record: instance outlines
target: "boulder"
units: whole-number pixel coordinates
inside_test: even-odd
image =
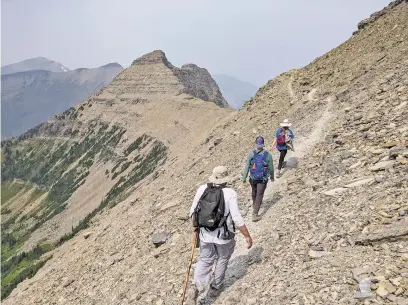
[[[171,235],[169,231],[163,230],[161,231],[155,232],[152,237],[152,241],[155,246],[158,247],[163,244],[167,242]]]
[[[364,178],[356,179],[352,181],[351,181],[344,186],[347,188],[352,188],[361,186],[369,184],[375,181],[373,177],[367,177],[369,178]]]
[[[375,172],[384,170],[389,169],[393,167],[395,163],[396,162],[392,160],[389,160],[385,161],[381,161],[377,163],[373,166],[369,168],[371,172],[372,171]]]
[[[354,240],[356,244],[364,245],[379,241],[397,239],[395,238],[400,238],[408,236],[408,220],[402,220],[386,225],[380,225],[376,227],[370,232],[366,234],[362,234]]]
[[[83,235],[84,239],[86,239],[90,237],[93,233],[94,232],[85,232]]]

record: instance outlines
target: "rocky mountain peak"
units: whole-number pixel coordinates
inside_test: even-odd
[[[187,63],[189,64],[185,64],[182,66],[181,67],[182,70],[196,70],[201,69],[207,71],[205,68],[201,68],[197,66],[198,65],[191,63]]]
[[[152,65],[159,64],[163,63],[166,67],[170,68],[174,68],[174,67],[167,59],[165,53],[161,50],[155,50],[142,56],[135,60],[132,64],[133,65]]]
[[[118,68],[123,69],[123,68],[120,64],[115,62],[116,63],[109,63],[105,65],[101,66],[104,68]]]
[[[201,68],[194,64],[191,63],[183,65],[180,69],[174,69],[174,72],[184,86],[183,92],[197,97],[203,100],[208,101],[213,100],[219,107],[229,107],[227,102],[222,95],[217,84],[214,80],[210,74],[205,68]]]
[[[205,101],[212,101],[217,105],[224,108],[229,107],[228,103],[223,97],[216,83],[207,70],[191,63],[184,65],[180,68],[173,66],[168,60],[164,52],[160,50],[156,50],[142,56],[134,61],[129,69],[126,70],[116,81],[113,86],[123,87],[115,92],[136,95],[143,98],[150,97],[157,94],[171,96],[175,96],[181,93],[187,94]],[[126,87],[123,86],[125,78],[133,78],[132,84],[126,81]]]

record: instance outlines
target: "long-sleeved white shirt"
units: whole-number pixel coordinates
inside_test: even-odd
[[[227,224],[229,232],[234,232],[234,224],[236,228],[244,225],[244,221],[242,216],[239,210],[238,204],[237,193],[233,189],[229,188],[223,188],[224,199],[225,203],[225,216],[230,213],[227,219]],[[227,244],[232,240],[224,240],[217,237],[224,233],[224,228],[222,227],[213,231],[209,231],[202,228],[200,230],[200,240],[206,243]],[[190,210],[190,218],[191,218],[203,193],[207,187],[207,185],[201,185],[198,189],[194,198],[193,203]]]

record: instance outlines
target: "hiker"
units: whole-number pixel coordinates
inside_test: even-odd
[[[294,137],[293,131],[289,128],[291,126],[291,122],[290,124],[287,118],[280,125],[281,127],[277,129],[275,138],[272,145],[272,151],[276,146],[276,148],[280,153],[279,161],[278,166],[277,178],[281,177],[281,170],[283,166],[285,157],[287,153],[288,149],[294,151],[293,141]]]
[[[243,173],[242,181],[245,183],[249,172],[251,178],[249,179],[252,190],[253,209],[252,220],[254,222],[261,220],[259,215],[258,215],[268,181],[268,177],[274,182],[274,170],[272,157],[270,153],[264,149],[264,137],[258,136],[255,142],[256,149],[249,153]]]
[[[249,233],[239,210],[237,197],[237,193],[231,188],[227,187],[227,183],[233,179],[228,175],[228,169],[222,165],[214,168],[212,174],[209,178],[210,183],[199,187],[194,198],[190,211],[190,217],[192,218],[194,231],[198,231],[200,247],[200,256],[195,268],[194,279],[194,285],[189,289],[188,294],[189,304],[194,304],[199,294],[202,294],[209,282],[212,268],[215,262],[213,281],[210,285],[209,296],[217,296],[222,286],[229,260],[235,248],[235,226],[245,236],[248,249],[252,247],[252,239]]]

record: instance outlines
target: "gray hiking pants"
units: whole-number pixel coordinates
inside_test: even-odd
[[[214,274],[214,280],[210,285],[216,289],[221,288],[225,275],[229,260],[230,259],[235,247],[235,239],[226,244],[206,243],[200,240],[200,255],[198,263],[196,265],[194,276],[194,281],[197,288],[200,292],[204,291],[209,282],[213,265],[216,259]]]

